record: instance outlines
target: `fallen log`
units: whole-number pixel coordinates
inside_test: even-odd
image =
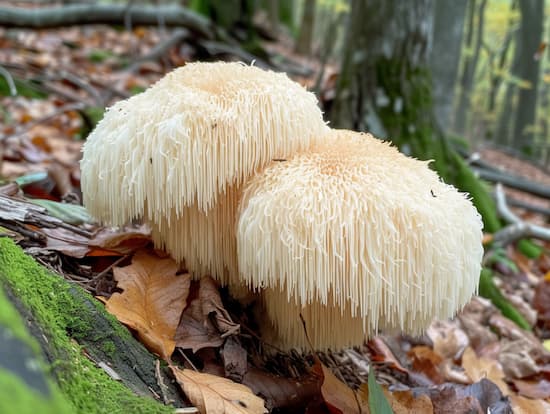
[[[507,173],[474,167],[472,169],[477,176],[485,180],[496,183],[499,182],[508,187],[520,190],[544,198],[550,199],[550,187],[543,184],[530,181],[520,176],[508,174]]]
[[[214,29],[210,20],[186,8],[175,5],[152,6],[142,5],[133,5],[129,7],[125,4],[79,4],[57,7],[47,7],[35,9],[27,9],[11,7],[0,7],[0,25],[6,27],[52,28],[73,25],[98,24],[117,24],[122,25],[129,20],[135,25],[157,25],[160,18],[166,26],[177,26],[184,27],[205,38],[211,39],[215,37]]]

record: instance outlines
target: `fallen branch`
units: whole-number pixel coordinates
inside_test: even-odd
[[[89,24],[124,24],[129,18],[134,25],[157,25],[160,19],[168,26],[179,26],[184,27],[201,36],[210,39],[215,37],[211,22],[206,18],[186,8],[175,5],[156,6],[132,5],[129,9],[126,4],[79,4],[59,7],[48,7],[36,9],[28,9],[9,7],[0,7],[0,25],[7,27],[18,27],[47,28]]]
[[[493,239],[494,244],[500,246],[504,246],[519,239],[529,237],[536,238],[542,240],[550,240],[550,229],[540,226],[524,222],[510,210],[506,202],[506,198],[501,183],[498,183],[495,190],[495,195],[498,214],[509,224],[501,230],[494,234]]]
[[[528,203],[524,202],[524,201],[513,198],[507,197],[507,202],[510,206],[520,208],[528,211],[547,216],[550,216],[550,208],[546,208],[541,206]]]
[[[522,177],[482,168],[475,168],[474,166],[473,170],[480,178],[497,183],[501,183],[509,187],[523,191],[541,197],[550,199],[550,187],[542,184],[529,181]]]
[[[149,53],[143,56],[137,58],[127,70],[131,72],[135,72],[139,67],[143,63],[149,61],[155,61],[161,59],[165,55],[168,50],[182,42],[191,36],[190,32],[185,29],[178,29],[173,32],[171,36],[164,41],[155,46]]]

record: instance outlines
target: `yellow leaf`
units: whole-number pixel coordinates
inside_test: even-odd
[[[474,382],[480,381],[481,379],[486,378],[495,383],[499,388],[502,393],[506,396],[510,394],[508,386],[504,381],[505,375],[498,361],[487,358],[478,357],[473,349],[469,347],[464,350],[462,361],[462,365],[468,377]]]
[[[192,404],[198,409],[201,414],[262,414],[267,412],[264,406],[264,401],[255,395],[249,388],[244,385],[236,383],[228,379],[209,374],[201,373],[186,369],[180,369],[171,365],[171,368],[179,384]]]
[[[114,277],[123,292],[113,294],[106,303],[106,309],[120,321],[136,331],[141,341],[153,352],[168,361],[175,348],[175,332],[188,296],[191,278],[189,274],[177,275],[178,266],[171,258],[161,258],[142,250],[134,255],[131,265],[124,267],[114,267]]]
[[[535,400],[527,398],[517,395],[511,395],[510,398],[514,414],[545,414],[550,412],[550,404],[542,400]]]

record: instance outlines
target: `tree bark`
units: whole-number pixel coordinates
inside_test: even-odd
[[[316,0],[305,0],[303,13],[300,28],[300,32],[299,37],[297,41],[296,48],[296,52],[301,54],[308,55],[311,53],[312,44],[312,40],[315,22],[315,8]]]
[[[0,25],[7,27],[20,27],[43,28],[61,27],[72,25],[95,24],[123,24],[128,15],[133,24],[150,25],[157,25],[160,15],[167,26],[183,26],[206,38],[214,38],[214,33],[210,21],[204,17],[186,8],[172,5],[166,6],[155,6],[133,5],[129,7],[125,4],[94,4],[92,5],[69,5],[61,7],[48,7],[36,9],[27,9],[8,7],[0,7]]]
[[[514,147],[528,153],[534,153],[532,148],[535,138],[535,127],[537,98],[539,78],[539,59],[535,58],[538,49],[542,39],[544,12],[544,0],[519,0],[519,6],[521,14],[521,25],[519,35],[519,43],[515,53],[521,54],[521,58],[518,60],[519,66],[520,77],[530,83],[530,88],[520,88],[519,93],[514,130],[513,141]]]
[[[463,69],[461,77],[461,84],[458,103],[454,125],[454,129],[458,134],[463,135],[466,133],[468,125],[468,117],[471,101],[471,94],[473,86],[477,64],[479,59],[483,39],[484,11],[488,0],[481,0],[477,9],[475,7],[476,4],[474,0],[470,0],[472,1],[469,13],[469,26],[467,40],[467,47],[474,50],[473,55],[465,57],[463,65]],[[477,11],[477,24],[474,30],[474,23],[476,11]]]
[[[461,52],[462,38],[466,8],[468,0],[440,0],[435,2],[435,13],[433,35],[434,42],[430,60],[430,68],[432,72],[434,109],[437,122],[444,131],[448,129],[454,101],[454,91],[458,70]]]

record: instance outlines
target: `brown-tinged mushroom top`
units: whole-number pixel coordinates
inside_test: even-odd
[[[190,63],[171,72],[144,92],[112,106],[88,138],[83,150],[83,158],[81,163],[84,203],[93,215],[103,222],[119,225],[147,214],[147,219],[158,221],[171,217],[180,217],[185,207],[195,206],[202,211],[207,211],[213,207],[219,195],[230,185],[239,185],[255,171],[275,158],[283,158],[306,148],[327,130],[315,97],[285,75],[238,63]]]
[[[418,333],[434,318],[449,318],[468,301],[477,288],[483,251],[481,218],[466,195],[442,182],[426,162],[407,157],[390,145],[367,134],[335,130],[322,141],[284,162],[274,162],[250,180],[243,190],[237,229],[237,246],[240,277],[253,288],[267,287],[284,291],[287,301],[294,301],[296,309],[308,307],[320,313],[324,305],[337,306],[352,317],[362,319],[363,337],[373,334],[381,328]],[[300,332],[286,329],[293,307],[285,308],[278,295],[279,314],[273,322],[285,336],[287,345],[304,344],[296,339]],[[326,325],[326,335],[330,335],[331,327]],[[328,340],[321,347],[334,344]]]

